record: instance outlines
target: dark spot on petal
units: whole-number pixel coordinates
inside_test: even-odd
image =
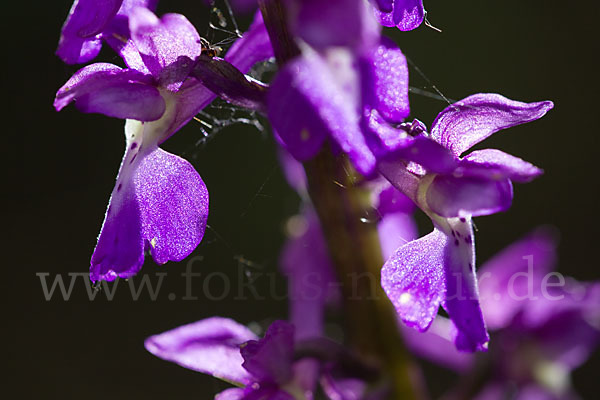
[[[466,219],[464,217],[460,217],[460,221],[464,223],[466,222]]]
[[[456,238],[454,244],[455,242],[455,246],[459,246],[459,240],[457,239]]]
[[[138,145],[138,144],[139,143],[136,142],[132,143],[130,148],[131,150],[135,149]]]
[[[456,237],[460,238],[461,236],[459,232],[457,230],[456,232]]]
[[[137,155],[137,152],[132,158],[130,162],[130,164],[133,163]]]
[[[471,242],[471,238],[472,237],[468,236],[464,238],[465,243],[470,244]]]
[[[454,230],[451,230],[452,236],[455,237],[456,237],[456,234]]]
[[[470,263],[468,263],[469,269],[473,268],[472,267],[472,264]]]
[[[120,191],[122,187],[122,183],[119,183],[118,187],[117,188],[117,192],[119,192]]]

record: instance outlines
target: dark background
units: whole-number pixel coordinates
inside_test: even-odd
[[[183,301],[185,261],[158,267],[148,258],[143,270],[155,280],[155,272],[167,272],[157,300],[152,302],[146,293],[133,302],[125,281],[111,303],[100,293],[95,301],[89,301],[81,277],[68,303],[58,297],[45,301],[37,273],[63,274],[86,271],[123,152],[123,121],[77,112],[72,106],[57,114],[52,107],[53,94],[77,68],[63,65],[54,54],[62,24],[71,4],[70,0],[4,3],[3,48],[4,127],[3,132],[4,190],[2,280],[4,300],[8,377],[22,398],[212,398],[212,393],[227,386],[216,380],[157,359],[143,349],[144,337],[212,315],[228,316],[244,323],[267,324],[273,317],[284,318],[287,306],[284,300],[234,300],[238,272],[248,275],[276,271],[285,218],[297,210],[298,200],[277,169],[274,147],[269,137],[248,126],[228,127],[203,147],[194,145],[201,136],[199,125],[193,121],[164,146],[190,159],[205,181],[211,194],[210,227],[203,242],[194,253],[204,259],[194,264],[194,271],[205,275],[221,271],[233,279],[232,294],[220,302],[202,296],[201,278],[194,288],[198,301]],[[559,270],[580,280],[598,279],[598,180],[595,169],[598,158],[598,33],[599,9],[596,1],[573,2],[532,0],[488,1],[426,1],[430,22],[443,30],[442,35],[424,26],[411,33],[391,32],[405,53],[446,97],[457,100],[475,92],[497,92],[522,101],[553,100],[556,108],[540,121],[509,130],[486,141],[486,147],[498,147],[544,168],[547,174],[531,184],[517,186],[514,205],[510,212],[477,219],[479,263],[539,224],[551,224],[561,231]],[[195,23],[200,33],[205,32],[207,15],[199,1],[161,1],[159,12],[180,11]],[[593,398],[598,388],[597,373],[600,363],[597,357],[574,373],[574,385],[584,398]],[[412,113],[429,125],[445,102],[412,94]],[[285,289],[285,281],[279,277],[272,286],[266,278],[257,280],[257,293],[269,297],[273,285],[280,295]],[[412,68],[411,85],[432,92],[431,85]],[[449,377],[435,374],[430,383],[439,392]],[[217,277],[209,288],[216,296],[224,291]],[[102,61],[119,62],[110,51],[102,51]],[[169,292],[178,295],[175,301],[168,300]]]

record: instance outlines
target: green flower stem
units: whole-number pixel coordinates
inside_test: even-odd
[[[369,221],[368,213],[371,209],[370,195],[367,189],[354,184],[359,177],[344,157],[336,159],[329,148],[325,147],[319,155],[304,165],[308,180],[309,193],[320,220],[336,270],[343,296],[344,320],[347,344],[367,363],[379,367],[391,385],[390,399],[418,399],[424,397],[418,389],[421,375],[408,356],[399,331],[395,310],[380,286],[380,270],[383,264],[376,221]],[[287,29],[284,6],[281,0],[259,0],[259,5],[280,67],[301,53]]]

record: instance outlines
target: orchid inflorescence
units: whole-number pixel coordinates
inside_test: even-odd
[[[81,111],[125,120],[125,151],[90,265],[91,281],[133,277],[141,268],[147,251],[158,264],[185,259],[201,243],[207,224],[210,192],[190,162],[159,147],[217,98],[268,117],[286,178],[302,199],[302,225],[284,247],[280,260],[291,294],[289,321],[275,321],[260,338],[246,326],[215,316],[146,339],[146,349],[157,356],[237,385],[217,395],[216,399],[375,399],[400,398],[397,371],[385,370],[394,363],[361,353],[361,345],[337,343],[325,334],[326,310],[353,307],[339,281],[346,269],[345,258],[360,266],[357,255],[368,246],[381,273],[379,284],[394,309],[391,326],[414,353],[464,373],[484,366],[489,373],[472,398],[499,399],[517,384],[520,398],[573,398],[567,372],[582,364],[600,340],[600,284],[569,282],[545,296],[516,300],[505,289],[512,275],[528,268],[527,257],[533,257],[536,283],[552,270],[556,253],[553,236],[540,228],[493,258],[476,272],[473,218],[509,210],[513,197],[513,183],[528,183],[544,171],[517,157],[493,148],[471,149],[498,131],[542,118],[554,105],[549,101],[523,103],[492,93],[475,94],[447,106],[429,126],[411,116],[409,100],[409,72],[406,57],[391,39],[382,35],[382,25],[409,32],[427,21],[421,0],[271,0],[231,2],[234,10],[258,9],[248,30],[233,42],[222,59],[183,14],[155,15],[157,0],[75,0],[61,33],[57,55],[68,64],[89,64],[105,44],[122,57],[125,67],[99,62],[83,66],[57,92],[54,105],[58,112],[72,102]],[[323,163],[333,160],[334,169],[350,169],[354,188],[344,193],[348,205],[322,193],[318,182],[332,182]],[[377,211],[375,246],[362,237],[365,231],[354,229],[352,191],[369,194],[360,207]],[[269,84],[250,74],[256,63],[275,59],[279,68]],[[419,238],[412,213],[418,208],[432,221],[433,232]],[[402,398],[418,397],[418,390],[406,390]],[[357,248],[344,245],[349,240],[358,243]],[[514,351],[499,352],[501,345]],[[340,214],[348,220],[329,218]],[[441,305],[447,316],[438,315]],[[551,379],[543,371],[554,371]]]

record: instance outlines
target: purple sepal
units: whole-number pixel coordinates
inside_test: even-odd
[[[530,103],[525,103],[508,99],[498,94],[486,94],[482,93],[470,96],[449,106],[438,115],[431,128],[431,137],[458,156],[476,144],[498,131],[510,127],[539,119],[553,107],[553,103],[549,101]]]
[[[163,264],[169,261],[180,261],[189,255],[200,242],[204,234],[208,212],[208,192],[200,176],[188,162],[179,157],[164,151],[151,144],[144,148],[141,138],[130,140],[111,197],[99,238],[91,260],[90,277],[92,281],[105,280],[113,280],[117,277],[126,278],[133,276],[141,268],[144,258],[144,250],[148,248],[156,263]],[[137,132],[137,136],[143,136],[143,132]]]
[[[124,0],[123,3],[116,16],[111,22],[103,33],[102,37],[112,49],[116,51],[123,59],[128,67],[145,73],[150,74],[141,58],[140,54],[134,43],[131,39],[131,35],[129,27],[129,16],[133,10],[139,7],[145,8],[151,11],[155,11],[158,0]]]
[[[293,157],[300,161],[309,160],[319,152],[326,138],[327,127],[319,115],[314,113],[314,107],[310,98],[305,95],[314,89],[318,90],[318,84],[312,85],[312,69],[310,64],[302,59],[298,59],[287,64],[277,75],[275,79],[271,84],[267,99],[268,103],[268,115],[274,130],[278,133],[279,137],[287,150]]]
[[[466,176],[477,176],[494,180],[498,180],[506,178],[516,182],[526,183],[543,174],[543,171],[532,164],[519,158],[495,149],[485,149],[472,152],[460,160],[458,167],[455,174]]]
[[[425,331],[431,324],[436,315],[446,289],[444,270],[444,250],[449,240],[447,236],[437,228],[433,232],[421,238],[408,243],[399,248],[386,262],[381,271],[381,285],[394,306],[400,317],[408,326],[416,328],[421,331]]]
[[[266,331],[264,338],[257,340],[252,340],[245,343],[241,346],[241,354],[244,360],[242,365],[253,377],[257,382],[271,383],[282,385],[286,383],[292,379],[293,373],[292,367],[294,346],[294,327],[287,322],[278,320],[272,323]]]
[[[507,178],[497,180],[475,177],[458,177],[451,175],[437,175],[433,180],[427,191],[426,196],[427,205],[437,214],[446,217],[479,216],[488,215],[507,210],[511,206],[513,195],[512,182]]]
[[[76,0],[73,4],[68,16],[62,28],[61,35],[57,51],[57,55],[65,62],[69,64],[84,63],[95,57],[101,49],[101,42],[100,35],[104,29],[115,16],[120,7],[123,0]]]
[[[247,341],[257,338],[249,329],[232,320],[219,317],[212,317],[179,327],[161,334],[149,337],[145,342],[146,349],[156,356],[193,370],[204,373],[239,384],[248,384],[252,383],[252,377],[242,366],[243,359],[240,353],[240,345]],[[233,395],[240,394],[241,389],[229,389],[227,394],[222,394],[222,399],[239,399]]]
[[[160,19],[152,12],[146,8],[138,7],[131,11],[129,17],[129,27],[132,40],[140,54],[143,62],[155,79],[172,91],[176,91],[187,76],[185,68],[192,68],[192,63],[188,60],[194,60],[200,55],[202,48],[199,35],[194,27],[182,14],[166,14]]]
[[[389,123],[400,123],[409,115],[410,111],[408,95],[408,68],[405,56],[393,41],[382,37],[380,43],[371,50],[369,54],[362,57],[360,63],[361,67],[363,100],[369,107],[377,110]]]
[[[128,69],[122,69],[114,65],[105,63],[96,63],[83,68],[76,73],[57,91],[54,106],[58,112],[73,100],[80,111],[88,113],[100,113],[112,117],[124,119],[134,119],[142,121],[151,121],[159,119],[165,111],[165,102],[159,91],[152,84],[152,78],[137,71]]]

